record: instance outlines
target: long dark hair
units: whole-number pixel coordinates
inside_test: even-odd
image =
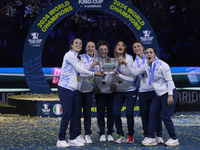
[[[132,44],[132,48],[133,50],[133,46],[135,43],[139,43],[143,46],[141,47],[144,47],[143,43],[139,40],[135,40]],[[133,55],[133,60],[135,60],[136,56],[135,52]],[[144,51],[142,52],[145,52],[145,48]]]
[[[135,40],[132,44],[132,48],[135,43],[139,43],[144,47],[142,42],[139,40]]]
[[[72,46],[74,42],[76,39],[80,39],[82,41],[80,38],[75,38],[71,40],[70,43],[69,49],[72,50]],[[78,52],[78,59],[81,60],[80,54]]]
[[[104,40],[100,40],[97,44],[97,48],[99,51],[99,47],[102,45],[108,46],[107,47],[109,51],[109,46],[107,42]]]
[[[94,43],[95,47],[96,50],[96,46],[94,42],[92,41],[88,41],[85,46],[85,50],[86,48],[88,43],[90,42]]]
[[[150,46],[145,49],[147,49],[151,48],[151,50],[152,48],[156,56],[156,50],[152,47]]]

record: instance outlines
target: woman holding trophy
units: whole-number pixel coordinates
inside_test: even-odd
[[[113,142],[114,140],[112,136],[112,132],[114,132],[113,128],[114,124],[113,117],[113,100],[114,94],[116,87],[114,79],[115,79],[113,74],[111,74],[107,73],[105,77],[96,77],[94,78],[94,82],[96,87],[94,89],[96,102],[97,110],[97,121],[100,132],[99,131],[100,137],[100,142],[105,142],[106,140],[110,142]],[[103,71],[104,68],[104,74],[106,71],[104,66],[102,67],[100,62],[103,60],[104,62],[107,61],[108,61],[106,64],[110,65],[113,63],[109,63],[109,62],[108,53],[108,43],[105,41],[99,41],[97,45],[98,52],[99,56],[95,59],[98,59],[100,64],[100,65],[95,66],[95,72],[98,71]],[[107,137],[106,138],[105,131],[105,110],[107,106],[107,127],[108,129],[107,133]]]
[[[58,93],[60,100],[61,106],[62,104],[63,113],[61,121],[60,126],[59,138],[56,144],[58,148],[59,147],[79,146],[83,146],[85,145],[77,140],[80,125],[81,121],[80,122],[81,108],[81,103],[82,99],[80,99],[80,94],[77,89],[78,87],[78,80],[77,82],[78,77],[77,76],[78,72],[92,76],[104,76],[103,72],[94,72],[83,69],[82,65],[80,61],[79,53],[82,48],[82,40],[78,38],[76,38],[71,41],[70,48],[70,50],[64,55],[60,79],[58,85]],[[68,126],[69,120],[70,122],[70,138],[67,143],[65,139],[66,137],[66,131]]]
[[[93,91],[94,85],[93,80],[93,76],[81,74],[78,73],[78,79],[77,77],[78,85],[78,91],[81,93],[82,99],[83,115],[84,119],[85,137],[85,139],[81,133],[81,125],[79,134],[80,133],[77,139],[78,140],[83,143],[91,144],[92,142],[92,138],[91,140],[90,134],[92,134],[91,129],[91,109],[94,98]],[[97,63],[95,59],[94,61],[94,54],[96,47],[94,42],[90,41],[88,42],[87,42],[85,50],[86,50],[86,53],[81,55],[80,54],[81,60],[81,62],[84,68],[85,69],[94,72],[94,67]]]
[[[118,79],[117,80],[117,87],[115,95],[113,101],[113,112],[115,125],[117,129],[118,136],[114,143],[122,143],[126,142],[127,144],[129,143],[133,143],[134,141],[133,135],[134,133],[134,115],[133,117],[134,108],[137,98],[137,87],[134,81],[135,81],[135,77],[131,76],[131,74],[127,68],[122,64],[119,64],[115,73]],[[126,60],[129,64],[133,64],[133,57],[130,55],[126,53],[126,45],[123,41],[119,41],[115,46],[114,51],[115,58],[120,59],[122,58]],[[125,139],[123,130],[122,126],[121,115],[121,109],[122,107],[125,102],[126,99],[126,113],[128,130],[127,139]]]

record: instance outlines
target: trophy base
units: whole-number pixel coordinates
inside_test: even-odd
[[[107,75],[108,74],[114,74],[114,71],[109,71],[111,72],[105,72],[103,73]]]

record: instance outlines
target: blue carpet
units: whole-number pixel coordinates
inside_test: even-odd
[[[23,116],[7,114],[0,114],[0,150],[45,150],[49,150],[56,149],[54,150],[66,149],[64,148],[56,148],[56,142],[58,138],[60,119],[62,118],[55,118],[33,117]],[[106,143],[101,143],[97,140],[99,140],[98,129],[97,125],[96,118],[92,118],[92,130],[93,134],[91,135],[93,140],[93,144],[89,144],[82,147],[71,147],[67,149],[81,149],[98,150],[102,149],[109,150],[114,149],[119,150],[117,149],[147,150],[151,149],[164,150],[164,149],[171,150],[177,149],[184,150],[188,150],[190,149],[195,150],[200,149],[200,112],[179,112],[174,114],[172,118],[174,122],[176,130],[177,135],[179,139],[180,145],[173,147],[167,147],[163,145],[165,144],[154,146],[147,147],[140,145],[143,138],[142,130],[141,117],[135,117],[135,132],[134,137],[135,141],[134,144],[117,144],[105,142]],[[168,138],[168,135],[166,129],[163,124],[163,138],[165,142]],[[126,118],[122,117],[123,124],[123,128],[126,135],[127,130]],[[115,133],[113,135],[115,139],[118,134]],[[69,134],[67,134],[67,139],[69,138]],[[84,133],[84,131],[81,132]]]

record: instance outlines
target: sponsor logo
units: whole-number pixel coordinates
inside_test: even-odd
[[[43,114],[48,115],[49,115],[50,111],[51,110],[47,107],[50,105],[46,104],[43,104],[44,108],[45,109],[42,109]]]
[[[61,115],[62,113],[62,106],[59,104],[55,104],[53,108],[53,111],[55,115]]]
[[[31,32],[32,39],[28,39],[29,43],[29,45],[33,46],[34,47],[39,47],[41,45],[42,39],[39,39],[39,33],[37,32],[33,32],[32,34]]]
[[[103,3],[103,0],[79,0],[79,4],[83,5],[85,5],[80,7],[91,8],[101,8],[101,4]]]
[[[145,30],[143,31],[144,37],[140,37],[141,41],[145,44],[151,44],[154,37],[152,37],[150,36],[151,32],[150,30]]]

